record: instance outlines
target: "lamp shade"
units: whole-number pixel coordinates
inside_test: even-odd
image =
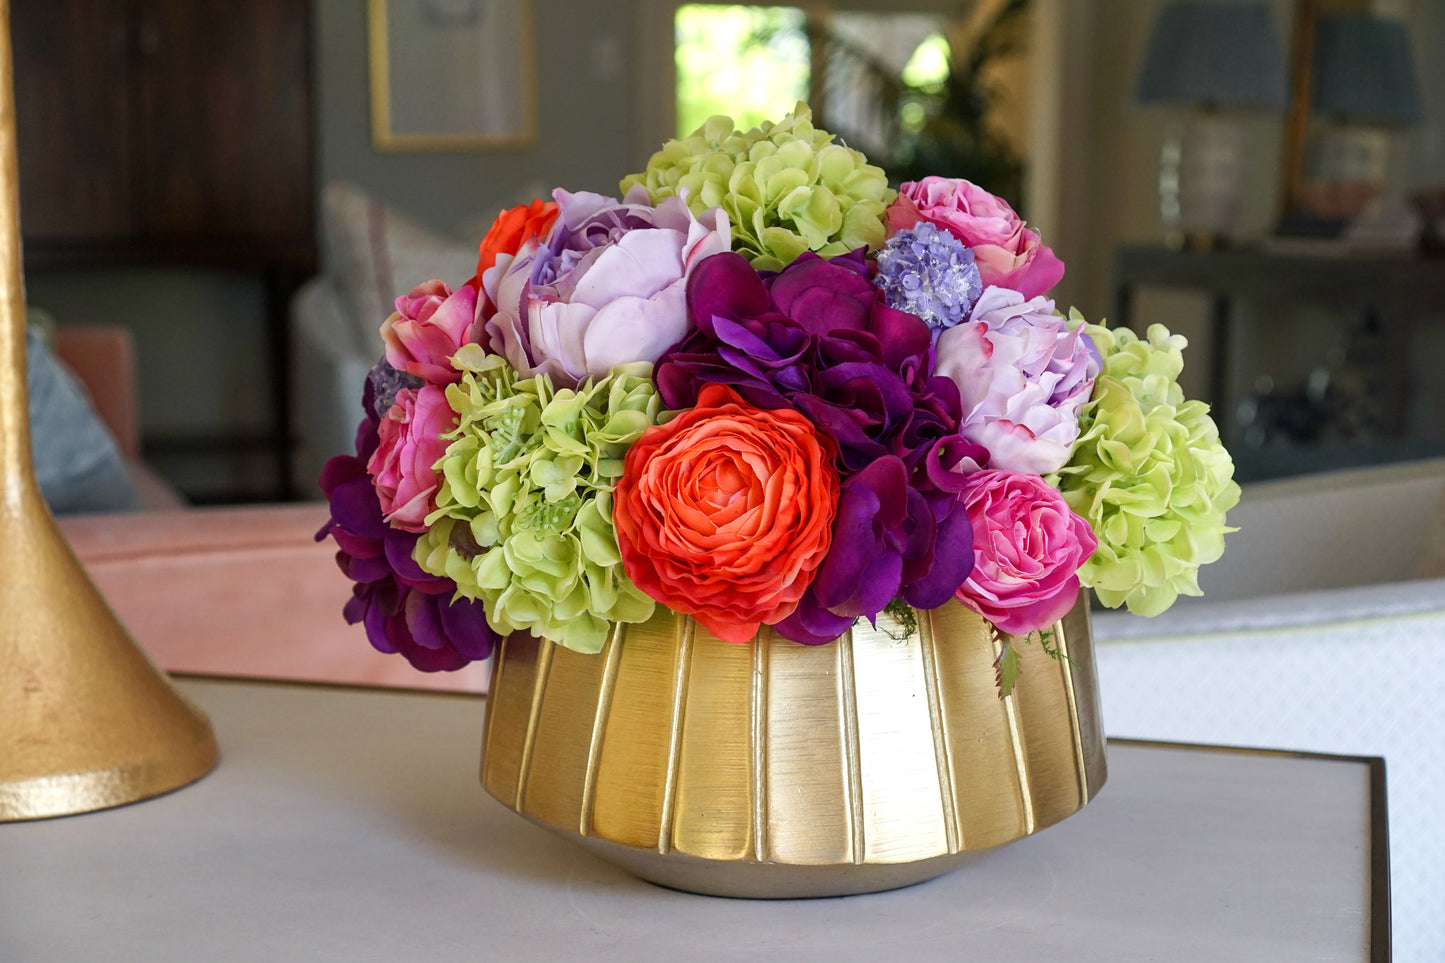
[[[1281,48],[1268,8],[1264,3],[1178,0],[1163,7],[1154,25],[1134,96],[1139,104],[1208,104],[1213,106],[1278,108],[1286,103],[1286,86]]]
[[[1311,102],[1314,111],[1357,123],[1402,126],[1416,125],[1424,118],[1405,24],[1363,14],[1341,14],[1322,17],[1317,25],[1313,66],[1315,79]]]

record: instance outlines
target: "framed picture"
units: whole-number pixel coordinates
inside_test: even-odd
[[[534,19],[530,0],[369,0],[369,30],[373,145],[389,151],[472,150],[526,146],[535,139],[537,123]]]

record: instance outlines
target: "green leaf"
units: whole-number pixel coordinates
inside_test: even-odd
[[[1020,669],[1017,651],[1010,643],[1005,642],[999,656],[995,661],[996,679],[1001,699],[1010,695],[1017,681]]]
[[[1045,629],[1038,632],[1041,647],[1045,654],[1056,661],[1066,661],[1071,665],[1075,665],[1074,660],[1060,649],[1058,636],[1054,629]]]

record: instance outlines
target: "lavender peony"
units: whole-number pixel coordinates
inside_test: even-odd
[[[560,214],[544,241],[530,241],[503,266],[503,257],[482,279],[488,303],[496,309],[482,319],[493,350],[504,356],[523,377],[545,372],[556,387],[574,387],[588,377],[602,378],[616,365],[639,361],[652,362],[687,333],[686,280],[701,259],[730,249],[731,233],[727,216],[717,207],[694,217],[683,197],[668,198],[653,208],[644,188],[631,189],[624,202],[592,193],[554,192]]]
[[[988,448],[991,469],[1042,475],[1056,472],[1066,463],[1079,431],[1079,408],[1088,401],[1101,366],[1099,355],[1089,336],[1054,313],[1054,302],[1039,296],[1027,301],[1015,290],[990,286],[982,293],[968,322],[946,330],[938,339],[935,370],[953,380],[960,390],[964,412],[959,431],[963,437]]]

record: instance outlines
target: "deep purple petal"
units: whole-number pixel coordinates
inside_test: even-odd
[[[938,523],[929,567],[905,586],[902,596],[906,602],[918,609],[935,609],[949,600],[968,577],[974,565],[973,532],[966,512],[958,511]]]
[[[688,279],[686,293],[689,313],[702,332],[713,334],[713,319],[718,317],[732,319],[757,316],[769,309],[768,293],[757,273],[745,257],[731,251],[706,257],[694,267]]]
[[[482,602],[465,599],[458,599],[448,604],[443,600],[437,600],[442,626],[453,648],[470,660],[479,661],[489,657],[500,638],[486,620],[484,608]]]
[[[851,627],[855,619],[835,615],[818,605],[811,592],[806,593],[793,613],[773,626],[780,636],[805,645],[823,645],[835,640]]]

